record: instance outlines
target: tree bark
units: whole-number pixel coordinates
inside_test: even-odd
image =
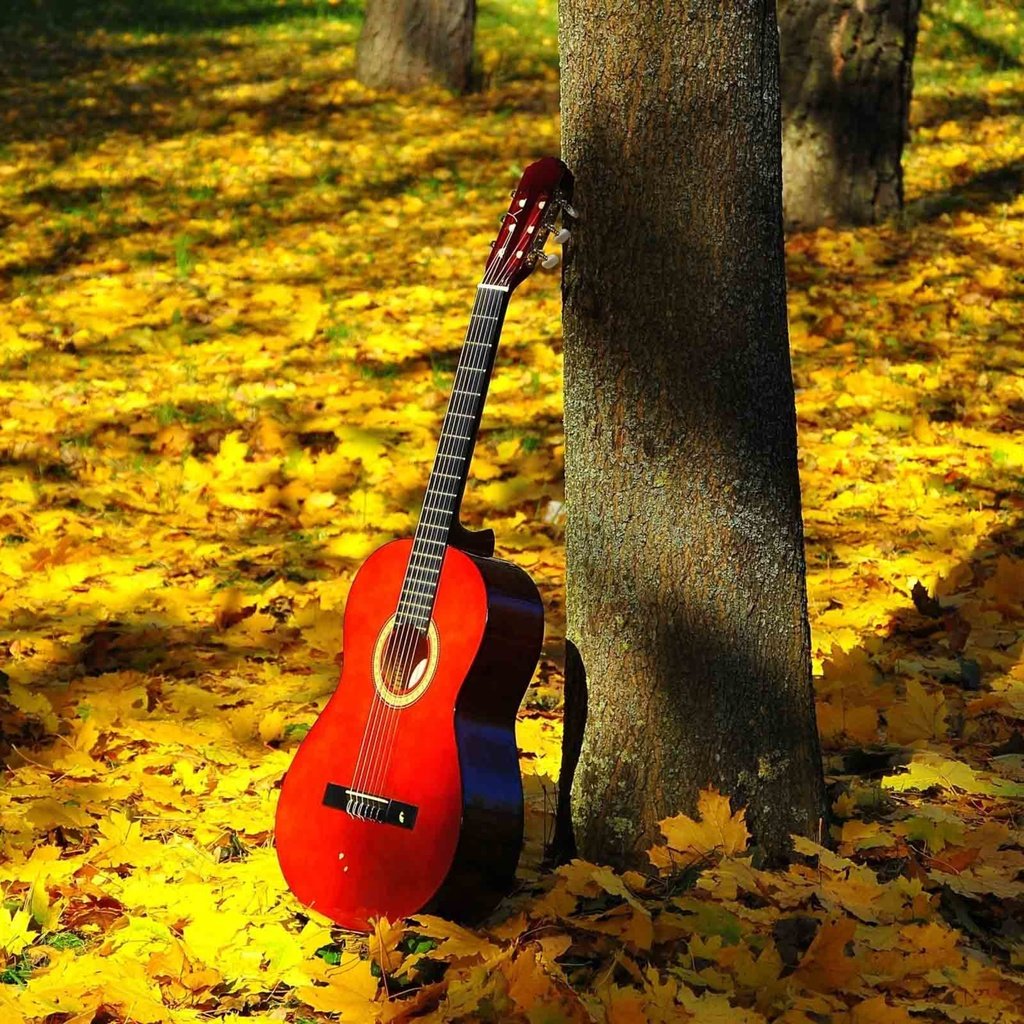
[[[431,83],[443,85],[457,92],[466,92],[471,84],[476,0],[367,0],[365,20],[357,45],[357,79],[370,87],[409,91]]]
[[[829,223],[852,224],[876,223],[901,210],[903,200],[902,151],[907,134],[920,0],[780,0],[778,8],[781,37],[781,87],[783,118],[783,174],[786,227],[803,228]]]
[[[568,635],[578,649],[588,702],[579,760],[571,790],[571,819],[580,855],[612,864],[650,867],[644,852],[660,837],[657,820],[695,806],[698,791],[712,783],[745,807],[756,840],[770,858],[787,848],[789,832],[816,835],[825,808],[811,685],[794,399],[788,349],[782,224],[778,41],[774,5],[754,1],[559,0],[564,158],[575,175],[574,203],[580,218],[567,253],[564,287]],[[570,756],[577,738],[570,726],[565,739]],[[581,721],[578,707],[569,706],[566,721]]]

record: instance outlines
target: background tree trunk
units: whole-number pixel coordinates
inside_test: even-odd
[[[908,130],[908,117],[912,86],[912,64],[918,27],[919,0],[778,0],[781,41],[781,87],[783,118],[783,179],[787,227],[811,227],[830,222],[852,224],[875,223],[901,210],[903,199],[901,157]]]
[[[357,45],[357,77],[364,85],[408,91],[432,83],[442,84],[458,92],[464,92],[471,86],[476,0],[367,0],[365,20]]]
[[[771,856],[783,851],[791,831],[815,835],[825,808],[811,687],[793,386],[788,353],[781,201],[777,31],[773,3],[691,0],[686,5],[648,0],[559,0],[564,157],[576,177],[574,203],[579,212],[564,281],[568,631],[586,675],[588,711],[571,800],[572,822],[580,855],[618,864],[649,865],[644,852],[658,836],[657,820],[693,806],[699,789],[712,783],[746,807],[755,837]]]

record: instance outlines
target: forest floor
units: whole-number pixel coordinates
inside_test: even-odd
[[[514,297],[466,499],[466,520],[496,529],[498,550],[534,575],[547,602],[548,642],[517,727],[528,794],[528,834],[518,890],[483,927],[468,931],[431,917],[381,926],[368,941],[309,918],[284,886],[271,842],[279,778],[337,680],[342,610],[355,569],[376,545],[411,532],[475,285],[508,192],[526,162],[558,151],[556,36],[552,0],[480,5],[481,92],[460,100],[432,91],[408,100],[363,89],[351,78],[357,15],[345,1],[41,4],[18,0],[0,39],[0,654],[4,772],[0,803],[0,1014],[4,1021],[119,1022],[410,1020],[896,1024],[1024,1021],[1024,245],[1024,20],[1015,2],[927,4],[917,65],[905,214],[898,225],[793,235],[787,249],[818,712],[834,821],[820,844],[801,840],[788,868],[762,871],[728,796],[705,791],[698,820],[673,819],[646,875],[579,863],[543,870],[558,761],[563,606],[561,368],[558,277],[536,275]]]

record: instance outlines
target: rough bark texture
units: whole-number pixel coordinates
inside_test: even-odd
[[[899,211],[903,200],[901,154],[907,135],[913,64],[920,0],[779,0],[778,11],[781,35],[781,87],[783,118],[783,177],[787,227],[813,227],[824,223],[873,224]]]
[[[814,835],[824,812],[823,784],[811,692],[794,398],[788,351],[781,198],[777,30],[773,3],[706,0],[559,0],[564,158],[577,178],[573,202],[579,213],[564,277],[568,627],[586,675],[587,717],[571,798],[572,822],[580,855],[611,863],[647,866],[645,851],[658,838],[657,820],[694,806],[698,790],[713,783],[746,808],[756,839],[770,856],[782,852],[791,831]],[[580,721],[577,707],[567,708],[567,722]]]
[[[441,84],[458,92],[465,92],[471,84],[476,0],[368,0],[364,25],[357,44],[357,77],[364,85],[407,91],[432,83]]]

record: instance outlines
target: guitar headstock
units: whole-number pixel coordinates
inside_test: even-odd
[[[526,168],[517,187],[485,265],[484,283],[507,287],[511,291],[534,270],[538,263],[552,269],[559,261],[557,255],[544,256],[543,246],[559,215],[575,216],[570,203],[573,184],[572,174],[560,159],[547,157],[533,163]],[[563,242],[568,239],[568,231],[564,228],[556,234],[556,241]]]

